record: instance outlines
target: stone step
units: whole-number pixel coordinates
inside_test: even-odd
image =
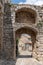
[[[38,55],[40,58],[40,56],[43,57],[43,55]]]
[[[42,55],[43,55],[43,52],[38,51],[37,54]]]
[[[39,48],[38,51],[43,52],[43,49],[41,48]]]
[[[43,44],[41,43],[36,45],[38,46],[39,49],[40,47],[43,48]]]
[[[43,37],[43,36],[40,32],[40,34],[38,34],[38,37]]]
[[[39,45],[41,46],[38,46],[38,48],[43,49],[43,45]]]

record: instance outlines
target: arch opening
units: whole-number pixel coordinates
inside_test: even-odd
[[[32,53],[33,53],[34,45],[36,40],[36,36],[35,32],[28,28],[20,28],[22,29],[18,29],[15,33],[16,41],[16,57],[32,57],[33,56]]]

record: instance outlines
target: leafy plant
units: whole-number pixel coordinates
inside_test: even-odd
[[[39,21],[38,25],[37,23],[37,28],[40,29],[42,27],[43,23],[43,21]]]
[[[39,22],[37,25],[39,28],[42,27],[42,23]]]
[[[19,40],[17,39],[16,39],[16,43],[17,45]]]

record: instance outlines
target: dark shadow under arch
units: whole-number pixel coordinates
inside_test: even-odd
[[[17,23],[29,23],[32,24],[30,23],[35,24],[37,15],[36,11],[32,10],[34,9],[24,7],[22,8],[17,10],[15,16],[16,14],[16,18],[15,18]]]

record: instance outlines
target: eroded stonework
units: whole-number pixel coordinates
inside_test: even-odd
[[[18,44],[16,43],[21,44],[21,42],[20,40],[22,35],[24,34],[28,35],[27,34],[31,36],[32,44],[32,48],[31,46],[32,50],[32,58],[34,58],[40,61],[43,61],[43,6],[39,6],[24,4],[13,4],[9,3],[10,1],[5,0],[7,1],[2,0],[4,1],[0,1],[0,59],[4,59],[8,60],[12,59],[16,61],[17,57],[17,55],[18,49],[16,49],[20,46],[16,45]],[[25,39],[24,41],[22,39],[23,44],[24,44]],[[29,42],[25,42],[25,43],[29,44],[27,43],[31,43]],[[25,55],[24,52],[23,55]],[[28,36],[27,38],[29,39]],[[20,42],[18,42],[19,40]]]

